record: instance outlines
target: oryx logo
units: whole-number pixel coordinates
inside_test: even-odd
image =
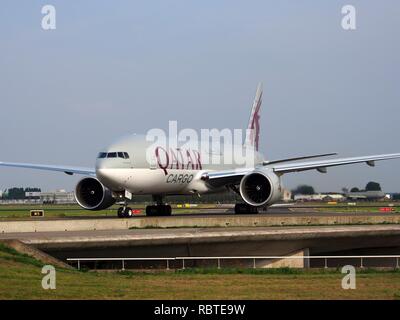
[[[252,130],[251,133],[251,139],[255,148],[255,150],[258,150],[259,148],[259,139],[260,125],[260,121],[259,123],[260,118],[259,111],[261,103],[261,100],[259,100],[259,103],[258,103],[251,121],[250,130]]]
[[[165,175],[169,175],[167,169],[190,170],[201,170],[202,166],[200,153],[196,150],[176,148],[175,149],[169,148],[168,151],[162,147],[159,146],[155,148],[155,155],[157,160],[157,164],[159,168],[163,169]]]
[[[259,145],[260,123],[260,110],[262,102],[262,84],[260,83],[257,89],[256,96],[253,105],[248,125],[246,133],[246,145],[253,147],[254,149],[258,151]]]

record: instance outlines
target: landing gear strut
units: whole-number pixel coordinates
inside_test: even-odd
[[[153,199],[156,203],[156,205],[150,205],[146,207],[146,215],[149,216],[170,216],[172,212],[171,206],[169,205],[163,204],[163,197],[159,195],[153,195]]]
[[[253,206],[243,203],[239,203],[235,205],[235,210],[234,208],[235,214],[257,214],[258,212],[258,207]]]

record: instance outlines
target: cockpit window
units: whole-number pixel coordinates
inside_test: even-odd
[[[107,153],[105,152],[101,152],[100,154],[99,152],[98,158],[116,158],[129,159],[129,154],[126,152],[111,152]]]

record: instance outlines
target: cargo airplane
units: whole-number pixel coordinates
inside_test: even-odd
[[[128,207],[129,200],[136,195],[151,195],[155,204],[146,207],[146,216],[171,215],[171,206],[163,202],[167,195],[187,195],[211,193],[229,190],[238,194],[243,201],[235,205],[235,213],[257,213],[260,207],[267,207],[281,200],[282,196],[282,175],[290,173],[311,170],[316,170],[325,174],[328,167],[362,163],[375,167],[376,161],[400,158],[400,153],[344,158],[320,159],[329,156],[336,155],[336,153],[314,155],[268,161],[259,152],[260,115],[262,99],[261,83],[257,89],[249,120],[244,143],[240,146],[254,153],[253,166],[225,164],[216,165],[204,163],[203,158],[210,156],[210,151],[192,149],[182,150],[178,148],[174,150],[155,145],[144,136],[132,135],[120,139],[99,153],[94,168],[86,168],[66,166],[7,162],[0,162],[0,166],[14,167],[63,172],[69,175],[77,174],[86,176],[76,184],[75,197],[78,204],[86,210],[100,210],[108,208],[116,202],[122,204],[117,213],[120,218],[132,216],[132,209]],[[154,156],[150,159],[146,156],[148,152]]]

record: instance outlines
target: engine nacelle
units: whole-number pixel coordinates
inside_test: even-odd
[[[75,198],[78,203],[82,208],[93,211],[106,209],[114,204],[116,200],[112,196],[112,192],[103,185],[99,180],[95,178],[88,177],[79,181],[75,189]]]
[[[282,191],[280,178],[274,173],[270,171],[259,170],[248,174],[243,177],[240,183],[239,189],[241,196],[246,203],[253,206],[262,206],[272,204],[278,201],[282,198]]]

